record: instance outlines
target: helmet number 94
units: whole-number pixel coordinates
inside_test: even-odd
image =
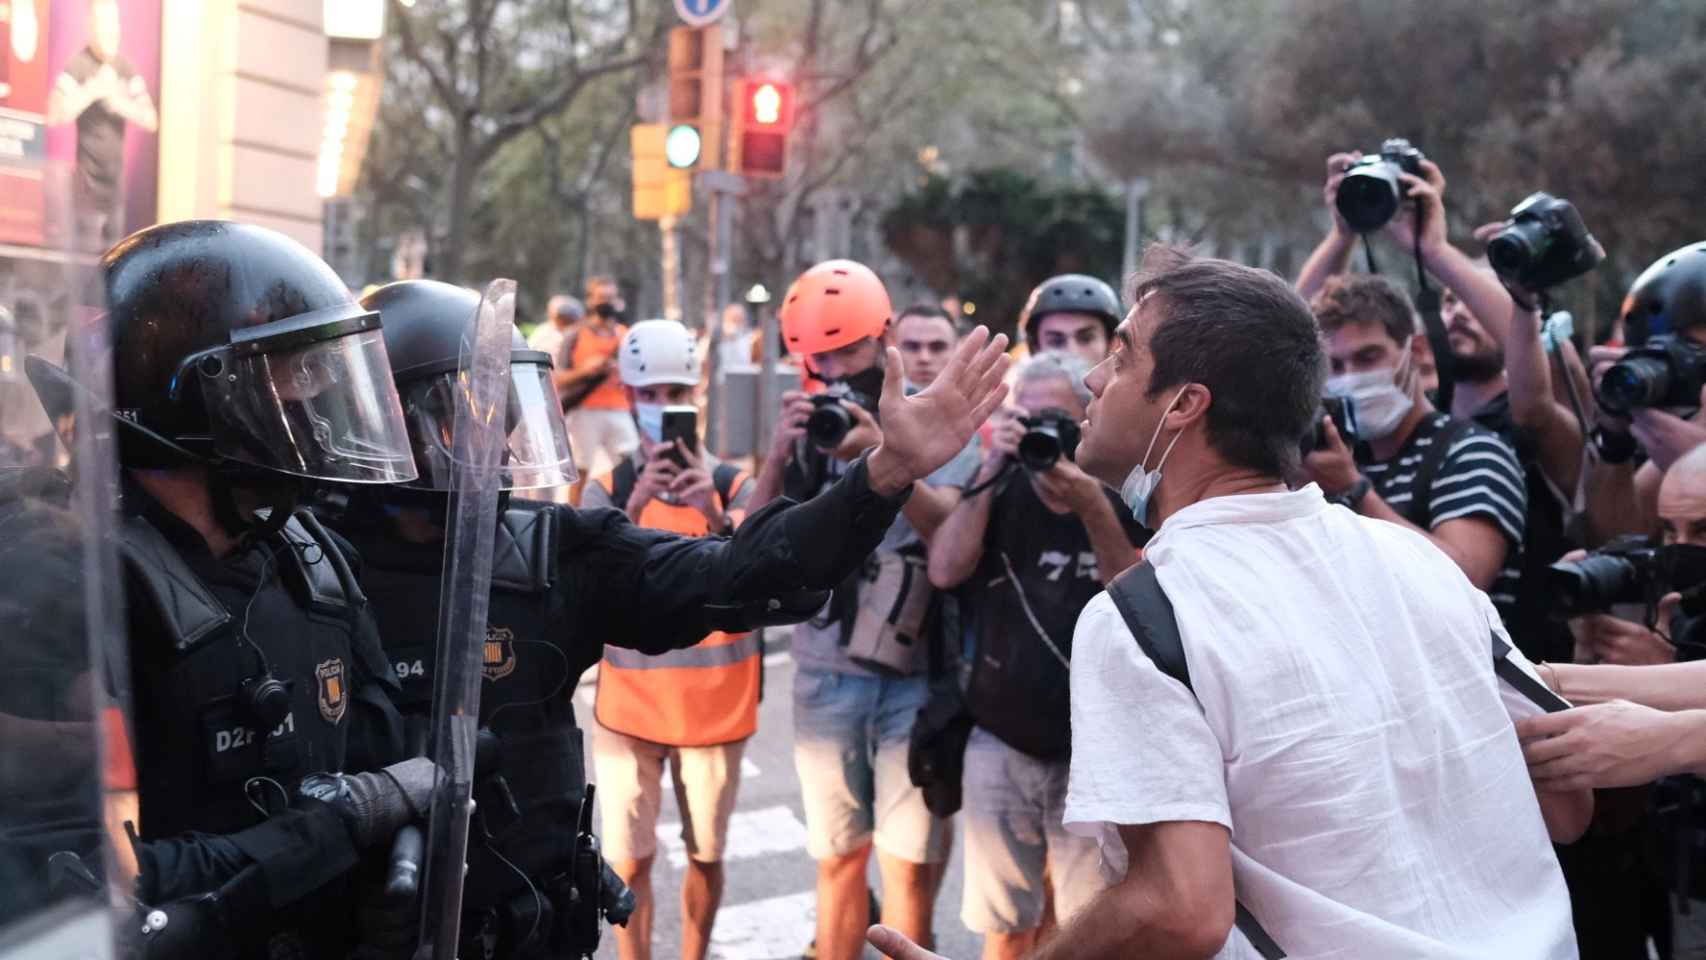
[[[401,660],[394,663],[394,670],[399,681],[406,681],[412,677],[419,678],[425,675],[423,660],[417,659],[413,661]]]

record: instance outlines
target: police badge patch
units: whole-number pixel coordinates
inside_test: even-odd
[[[488,625],[484,647],[482,673],[487,680],[497,681],[513,673],[516,667],[513,632],[509,628],[497,627]]]
[[[317,683],[317,703],[322,716],[328,723],[337,724],[343,717],[347,708],[348,694],[344,663],[341,659],[334,658],[319,663],[314,670]]]

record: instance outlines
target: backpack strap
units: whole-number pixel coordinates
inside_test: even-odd
[[[1153,566],[1141,561],[1116,577],[1107,587],[1108,594],[1140,647],[1162,672],[1191,690],[1192,686],[1173,607],[1160,586]],[[1264,960],[1279,960],[1287,955],[1242,903],[1236,905],[1235,925]]]
[[[1494,632],[1491,636],[1491,649],[1495,674],[1501,680],[1548,713],[1570,709],[1571,704],[1507,658],[1512,647]]]
[[[171,636],[175,652],[183,653],[194,648],[231,622],[233,618],[202,580],[189,567],[181,555],[150,522],[139,516],[128,516],[121,521],[116,532],[118,553],[128,572],[141,587],[148,604],[157,613],[166,634]]]
[[[1433,440],[1418,466],[1412,489],[1412,497],[1404,513],[1405,519],[1424,531],[1431,529],[1431,492],[1438,472],[1453,446],[1475,427],[1474,421],[1453,419],[1434,435]]]

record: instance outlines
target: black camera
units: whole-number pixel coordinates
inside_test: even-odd
[[[1407,191],[1399,180],[1401,174],[1423,175],[1420,164],[1425,156],[1405,139],[1393,138],[1385,141],[1377,154],[1366,155],[1351,165],[1338,187],[1336,205],[1338,211],[1354,232],[1367,233],[1379,229],[1392,219]]]
[[[1017,447],[1019,461],[1029,470],[1039,472],[1052,468],[1062,457],[1072,461],[1081,435],[1078,421],[1065,410],[1058,408],[1044,408],[1035,416],[1020,419],[1026,430]]]
[[[1311,429],[1304,436],[1300,444],[1300,451],[1305,456],[1327,446],[1327,437],[1323,419],[1330,417],[1346,447],[1354,447],[1359,438],[1354,402],[1349,397],[1326,397],[1321,400],[1320,407],[1312,421]]]
[[[1536,192],[1512,209],[1510,216],[1512,222],[1487,242],[1487,257],[1496,273],[1504,280],[1530,290],[1543,290],[1579,276],[1594,268],[1603,258],[1603,252],[1587,229],[1578,211],[1570,202],[1543,192]]]
[[[827,452],[837,450],[854,425],[854,416],[843,404],[843,400],[857,403],[854,393],[841,394],[818,394],[810,397],[814,408],[805,425],[806,434],[814,446]]]
[[[1706,384],[1706,349],[1690,340],[1667,334],[1650,338],[1644,346],[1631,349],[1602,374],[1597,392],[1601,405],[1612,414],[1625,415],[1637,408],[1692,408],[1698,406],[1701,387]]]
[[[1656,546],[1646,536],[1632,535],[1615,539],[1579,560],[1558,562],[1549,567],[1548,577],[1559,602],[1555,611],[1559,616],[1568,617],[1607,611],[1615,604],[1634,603],[1655,604],[1663,595],[1674,590],[1689,590],[1706,582],[1706,547],[1688,544]]]

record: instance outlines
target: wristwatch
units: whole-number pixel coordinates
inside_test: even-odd
[[[1362,500],[1372,491],[1372,481],[1365,476],[1359,476],[1358,480],[1346,491],[1330,498],[1331,502],[1349,509],[1358,513]]]

